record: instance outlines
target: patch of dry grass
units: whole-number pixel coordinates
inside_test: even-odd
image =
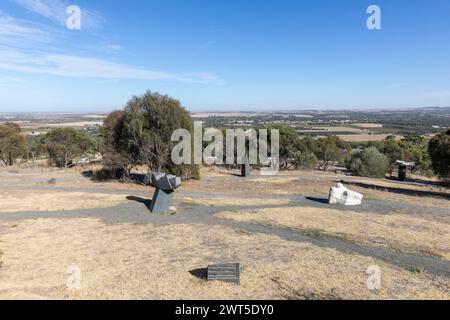
[[[220,217],[236,221],[266,224],[308,231],[315,230],[319,233],[341,238],[360,243],[384,245],[393,249],[410,252],[416,252],[450,259],[450,225],[442,222],[427,220],[405,214],[384,214],[343,211],[331,209],[308,207],[291,207],[289,208],[277,208],[254,210],[250,212],[224,212],[216,215]]]
[[[289,242],[274,236],[238,232],[227,227],[198,224],[171,225],[107,224],[95,219],[78,219],[23,220],[16,228],[10,228],[2,236],[3,266],[0,270],[0,299],[258,299],[306,299],[310,298],[323,299],[331,298],[354,299],[450,299],[449,282],[447,278],[431,277],[423,273],[413,273],[372,258],[339,252],[333,249],[322,248],[306,243]],[[206,282],[191,275],[189,271],[222,261],[238,261],[242,262],[241,285]],[[372,265],[378,265],[382,270],[382,289],[378,292],[371,292],[366,287],[366,269]],[[81,290],[66,289],[67,268],[76,264],[81,270]]]
[[[213,197],[215,198],[197,197],[194,198],[190,197],[182,197],[179,199],[186,202],[193,203],[198,205],[215,206],[237,206],[272,205],[284,205],[289,204],[290,200],[288,199],[274,199],[252,198],[231,198]]]
[[[408,204],[420,206],[449,209],[450,207],[450,201],[443,198],[423,196],[409,195],[391,192],[387,190],[384,191],[380,190],[374,190],[356,186],[347,186],[352,190],[356,191],[363,194],[366,199],[372,199],[384,201],[388,202]]]
[[[368,129],[380,128],[383,128],[383,124],[371,123],[354,123],[351,125],[359,128]]]
[[[68,192],[42,192],[16,191],[13,193],[0,193],[0,212],[13,212],[36,211],[56,211],[69,210],[112,207],[127,201],[126,197],[121,195],[94,193]]]
[[[359,142],[380,141],[384,141],[390,135],[386,134],[349,134],[345,135],[336,135],[340,138],[345,141],[350,142]],[[404,138],[401,136],[396,136],[396,140],[400,140]]]
[[[353,182],[360,183],[368,184],[366,185],[371,186],[378,188],[393,188],[400,189],[408,191],[420,191],[435,192],[446,193],[450,195],[450,190],[446,188],[426,185],[421,185],[405,183],[398,183],[394,181],[379,180],[360,178],[350,180]]]

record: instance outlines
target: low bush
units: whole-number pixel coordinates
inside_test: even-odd
[[[346,166],[349,171],[357,175],[367,177],[379,178],[383,178],[388,170],[389,166],[389,161],[387,157],[383,154],[378,151],[375,147],[368,147],[364,149],[352,151],[349,155],[346,160]]]

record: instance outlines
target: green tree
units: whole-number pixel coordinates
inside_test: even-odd
[[[346,166],[349,171],[357,175],[366,177],[383,178],[388,169],[389,163],[388,159],[385,155],[381,153],[374,147],[368,147],[362,150],[355,150],[350,153],[346,160]]]
[[[180,102],[168,96],[155,93],[149,91],[142,96],[135,96],[128,103],[124,111],[117,111],[109,115],[102,131],[104,142],[104,151],[107,155],[105,160],[123,167],[128,172],[132,166],[142,164],[147,165],[150,171],[163,171],[179,175],[184,178],[199,178],[199,168],[195,165],[175,166],[171,160],[171,152],[175,143],[171,141],[172,133],[178,129],[186,129],[193,132],[193,121],[188,111],[181,106]]]
[[[120,110],[111,112],[104,121],[104,123],[100,131],[100,151],[102,155],[103,163],[106,169],[114,171],[120,169],[127,177],[133,165],[136,164],[137,160],[134,153],[128,152],[128,146],[127,141],[124,137],[124,122],[125,112]]]
[[[26,141],[27,139],[28,153],[28,159],[30,159],[35,162],[38,158],[46,153],[45,145],[43,140],[45,136],[27,136]]]
[[[0,159],[5,165],[10,166],[14,164],[17,159],[26,155],[27,148],[26,141],[24,137],[21,133],[20,127],[18,125],[10,123],[5,124],[0,126]]]
[[[375,145],[379,151],[385,155],[388,159],[389,167],[389,173],[392,175],[393,172],[395,167],[395,163],[399,160],[405,160],[405,148],[402,142],[395,140],[392,139],[377,143]]]
[[[433,170],[441,177],[447,179],[450,177],[450,127],[446,132],[440,133],[430,140],[428,149],[429,153],[432,163]]]
[[[68,167],[76,159],[94,150],[95,144],[91,138],[85,134],[72,128],[58,128],[60,129],[55,129],[46,134],[44,138],[45,147],[48,153],[51,162],[52,162],[59,167]]]
[[[308,137],[301,139],[295,129],[289,126],[281,125],[275,125],[271,126],[265,126],[261,128],[268,130],[268,138],[269,146],[272,139],[271,134],[271,130],[275,129],[279,131],[280,138],[279,143],[279,169],[282,170],[307,169],[314,169],[317,163],[317,159],[313,152],[313,146],[315,142],[312,138]],[[268,147],[268,151],[270,152],[270,147]]]
[[[318,160],[318,168],[324,171],[328,170],[331,166],[337,162],[344,160],[345,156],[351,149],[350,145],[346,142],[336,136],[330,136],[318,139],[315,148],[314,153]]]
[[[315,140],[310,137],[306,137],[299,140],[297,145],[294,154],[293,160],[295,169],[301,169],[314,170],[317,166],[318,160],[314,153],[316,143]]]

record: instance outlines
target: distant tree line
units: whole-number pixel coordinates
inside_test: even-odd
[[[30,160],[34,161],[42,157],[48,158],[50,164],[60,167],[67,167],[74,163],[77,159],[91,152],[95,152],[95,141],[87,135],[81,132],[71,128],[55,129],[44,135],[36,137],[31,136],[26,138],[22,133],[20,127],[16,124],[10,123],[6,123],[0,126],[0,160],[7,166],[13,166],[18,159]]]
[[[313,169],[326,171],[335,166],[344,165],[348,171],[356,175],[379,178],[383,177],[387,174],[393,174],[397,160],[416,163],[411,169],[412,173],[428,176],[436,174],[445,179],[449,177],[450,146],[449,137],[449,131],[437,135],[430,140],[418,135],[411,135],[401,140],[396,140],[395,136],[390,136],[384,141],[371,142],[363,144],[350,144],[335,136],[329,136],[316,139],[309,137],[299,137],[296,128],[282,125],[263,127],[269,129],[279,129],[280,135],[280,170]]]
[[[128,179],[133,168],[139,165],[146,165],[149,171],[162,171],[175,174],[186,179],[199,177],[199,168],[195,165],[175,166],[171,160],[171,151],[175,143],[170,141],[173,131],[183,128],[193,132],[193,121],[188,111],[181,106],[180,102],[166,95],[150,92],[143,95],[132,97],[123,110],[114,111],[107,116],[98,136],[94,138],[80,131],[69,128],[55,129],[44,135],[36,137],[32,136],[24,137],[18,124],[10,123],[0,124],[0,165],[12,166],[18,159],[33,160],[46,157],[52,165],[59,167],[69,167],[82,157],[99,152],[102,156],[104,168],[95,174],[102,178],[115,178]],[[350,144],[335,136],[329,136],[316,139],[311,137],[300,137],[296,129],[285,125],[257,127],[268,129],[278,129],[280,133],[280,143],[279,158],[280,170],[292,170],[301,169],[326,171],[334,167],[345,166],[348,171],[360,176],[375,177],[384,177],[387,173],[392,175],[397,160],[416,163],[411,171],[424,175],[438,174],[442,179],[448,179],[450,174],[450,129],[437,135],[430,140],[418,135],[410,135],[400,141],[390,136],[383,141],[360,144]]]

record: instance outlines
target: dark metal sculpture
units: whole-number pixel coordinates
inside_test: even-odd
[[[400,165],[398,169],[398,180],[401,181],[405,181],[406,179],[407,170],[407,166],[403,165]]]
[[[174,191],[181,186],[181,178],[177,177],[173,175],[169,175],[162,173],[151,173],[151,183],[156,189],[154,193],[150,207],[150,211],[153,213],[160,213],[168,211],[172,200]]]
[[[396,164],[398,167],[398,181],[405,181],[407,176],[407,169],[410,168],[414,168],[416,165],[416,163],[412,162],[407,162],[399,160],[398,161],[397,159]]]
[[[248,157],[245,157],[244,162],[241,166],[241,176],[244,177],[249,177],[250,175],[250,168],[249,161]]]

